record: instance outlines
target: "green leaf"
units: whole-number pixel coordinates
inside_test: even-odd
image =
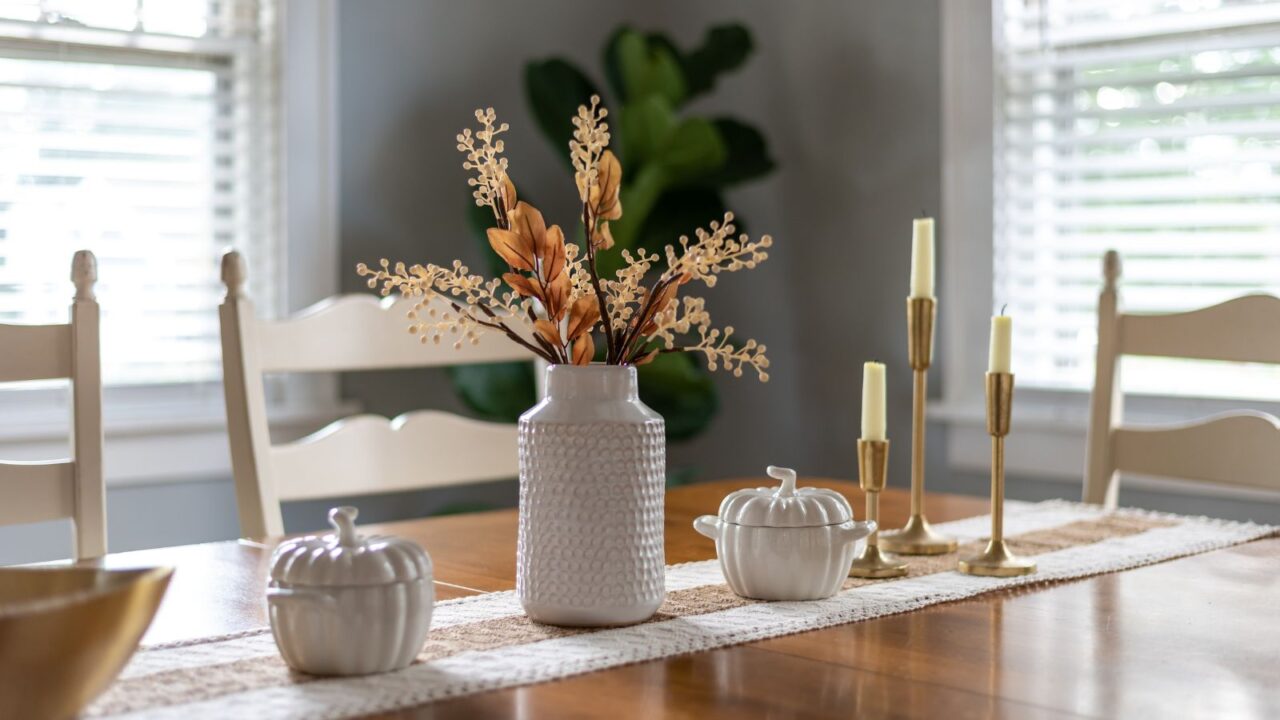
[[[715,387],[707,371],[689,353],[669,353],[657,356],[653,362],[638,367],[641,401],[664,417],[668,442],[676,442],[694,437],[704,431],[714,417],[718,408],[718,398]]]
[[[473,513],[486,511],[496,509],[494,505],[482,502],[470,501],[452,503],[444,506],[431,513],[433,517]]]
[[[662,167],[667,178],[674,183],[689,183],[698,181],[701,176],[718,170],[726,163],[727,149],[715,125],[703,118],[693,117],[683,120],[668,137],[654,162]]]
[[[684,56],[681,62],[687,84],[687,93],[689,98],[712,90],[718,75],[740,67],[753,50],[753,41],[750,31],[744,26],[737,23],[712,27],[707,33],[701,46]]]
[[[697,228],[707,226],[712,220],[721,220],[726,210],[726,206],[720,194],[713,189],[705,187],[686,187],[668,191],[659,198],[638,232],[635,247],[662,255],[665,245],[675,245],[681,235],[693,236]]]
[[[756,128],[731,118],[721,117],[712,121],[727,150],[726,160],[719,169],[704,178],[704,182],[719,187],[740,183],[767,175],[775,169],[776,164],[769,154],[766,140]]]
[[[624,102],[636,100],[651,95],[657,95],[667,100],[671,106],[678,106],[687,96],[685,77],[680,57],[668,40],[657,35],[657,42],[629,28],[623,28],[612,36],[605,50],[606,76]]]
[[[494,212],[487,206],[477,206],[468,187],[467,206],[467,224],[478,247],[485,267],[490,277],[499,277],[508,270],[508,266],[493,250],[487,238],[487,229],[495,226]]]
[[[644,165],[652,161],[669,140],[676,127],[675,113],[668,101],[659,95],[649,95],[623,105],[619,115],[617,129],[623,151],[624,166],[629,173],[639,173]],[[629,179],[629,175],[624,175],[624,182]]]
[[[620,254],[621,250],[633,248],[638,231],[650,214],[654,205],[666,190],[670,183],[664,167],[656,162],[643,167],[640,171],[629,176],[624,172],[624,182],[621,192],[621,200],[624,210],[622,218],[609,224],[616,245],[613,250],[599,256],[599,266],[602,277],[612,278],[616,270],[623,264]]]
[[[560,58],[552,58],[547,60],[530,62],[525,67],[525,88],[527,101],[537,124],[547,138],[558,151],[557,156],[562,158],[566,165],[571,167],[571,162],[565,150],[574,130],[572,122],[580,105],[589,104],[590,96],[599,94],[593,83],[577,68]]]
[[[699,468],[695,466],[682,466],[680,467],[669,467],[666,480],[666,487],[670,488],[684,486],[693,483],[697,478],[699,474]]]
[[[482,419],[500,422],[516,422],[521,415],[536,403],[533,363],[529,361],[509,362],[452,366],[447,369],[456,391],[466,406]]]
[[[626,24],[617,27],[607,40],[602,53],[602,59],[606,80],[619,102],[624,104],[630,100],[622,74],[620,54],[620,46],[624,37],[637,32]]]

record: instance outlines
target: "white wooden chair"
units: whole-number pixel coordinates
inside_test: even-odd
[[[76,558],[97,558],[107,551],[103,459],[102,400],[99,345],[99,309],[93,287],[97,277],[96,259],[90,251],[80,250],[73,258],[71,277],[75,290],[68,324],[44,325],[0,325],[0,382],[10,382],[70,378],[72,389],[72,456],[69,460],[29,462],[0,462],[0,525],[71,518],[74,526],[73,552]]]
[[[1185,479],[1248,487],[1280,490],[1280,419],[1255,411],[1233,411],[1174,426],[1130,427],[1122,425],[1123,401],[1118,372],[1121,355],[1134,355],[1280,364],[1280,298],[1268,295],[1249,295],[1195,311],[1169,314],[1126,314],[1118,310],[1117,280],[1122,272],[1117,252],[1109,250],[1104,259],[1104,287],[1099,300],[1098,339],[1095,385],[1092,392],[1083,497],[1085,502],[1116,506],[1119,472]]]
[[[392,419],[366,414],[344,418],[301,440],[274,446],[270,443],[263,385],[264,372],[323,372],[421,367],[531,359],[535,356],[497,334],[482,335],[479,343],[455,350],[450,343],[422,345],[407,333],[406,313],[414,301],[355,294],[330,298],[286,320],[260,320],[244,291],[245,265],[238,251],[224,254],[221,272],[227,293],[220,309],[225,394],[233,470],[242,533],[249,538],[283,534],[281,501],[382,493],[508,478],[518,475],[516,425],[478,421],[439,411],[417,411]]]

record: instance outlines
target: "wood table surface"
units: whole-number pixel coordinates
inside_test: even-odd
[[[1119,573],[991,594],[889,617],[432,704],[381,717],[395,718],[750,717],[966,718],[1173,717],[1280,718],[1280,539],[1273,538]],[[162,642],[260,627],[266,623],[263,593],[270,545],[240,541],[114,554],[105,559],[106,566],[175,565],[175,578],[145,641]],[[382,524],[365,530],[403,535],[421,543],[433,556],[440,599],[514,588],[517,519],[514,509]],[[715,512],[722,497],[732,490],[769,482],[749,479],[708,483],[670,490],[667,500],[666,547],[668,564],[715,557],[714,544],[691,529],[693,517]],[[927,499],[930,519],[941,521],[987,513],[986,499],[934,494]],[[882,516],[887,528],[901,524],[908,515],[908,494],[891,488],[882,495]],[[838,489],[861,508],[861,493],[853,483],[815,480],[810,483]]]

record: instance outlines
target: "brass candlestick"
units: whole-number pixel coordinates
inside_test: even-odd
[[[925,422],[925,406],[927,399],[927,371],[931,364],[937,301],[931,297],[910,297],[906,300],[909,337],[908,352],[913,374],[913,392],[910,518],[901,530],[886,534],[881,539],[881,546],[892,552],[915,555],[941,554],[954,551],[958,545],[955,540],[935,531],[926,519],[924,510]]]
[[[999,577],[1019,576],[1034,573],[1037,567],[1034,561],[1017,557],[1009,549],[1003,538],[1004,462],[1004,439],[1010,430],[1014,377],[1011,373],[987,372],[986,380],[987,429],[992,438],[991,487],[992,529],[990,541],[982,553],[959,561],[958,569],[962,572],[973,575]]]
[[[866,495],[866,512],[868,521],[879,522],[879,493],[885,488],[889,446],[888,440],[867,440],[859,439],[857,443],[859,482]],[[849,574],[851,577],[870,578],[887,578],[907,575],[907,563],[880,551],[877,531],[870,535],[862,552],[853,560]]]

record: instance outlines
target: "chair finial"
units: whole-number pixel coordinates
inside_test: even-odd
[[[221,278],[227,289],[226,298],[238,298],[244,296],[244,286],[247,275],[245,262],[240,252],[236,250],[228,250],[223,254],[221,264]]]
[[[1111,289],[1115,288],[1118,279],[1121,275],[1121,261],[1118,252],[1114,250],[1108,250],[1104,256],[1103,268],[1105,284],[1107,288]]]
[[[80,250],[74,254],[70,279],[76,287],[75,300],[96,300],[94,285],[98,277],[96,258],[90,250]]]

